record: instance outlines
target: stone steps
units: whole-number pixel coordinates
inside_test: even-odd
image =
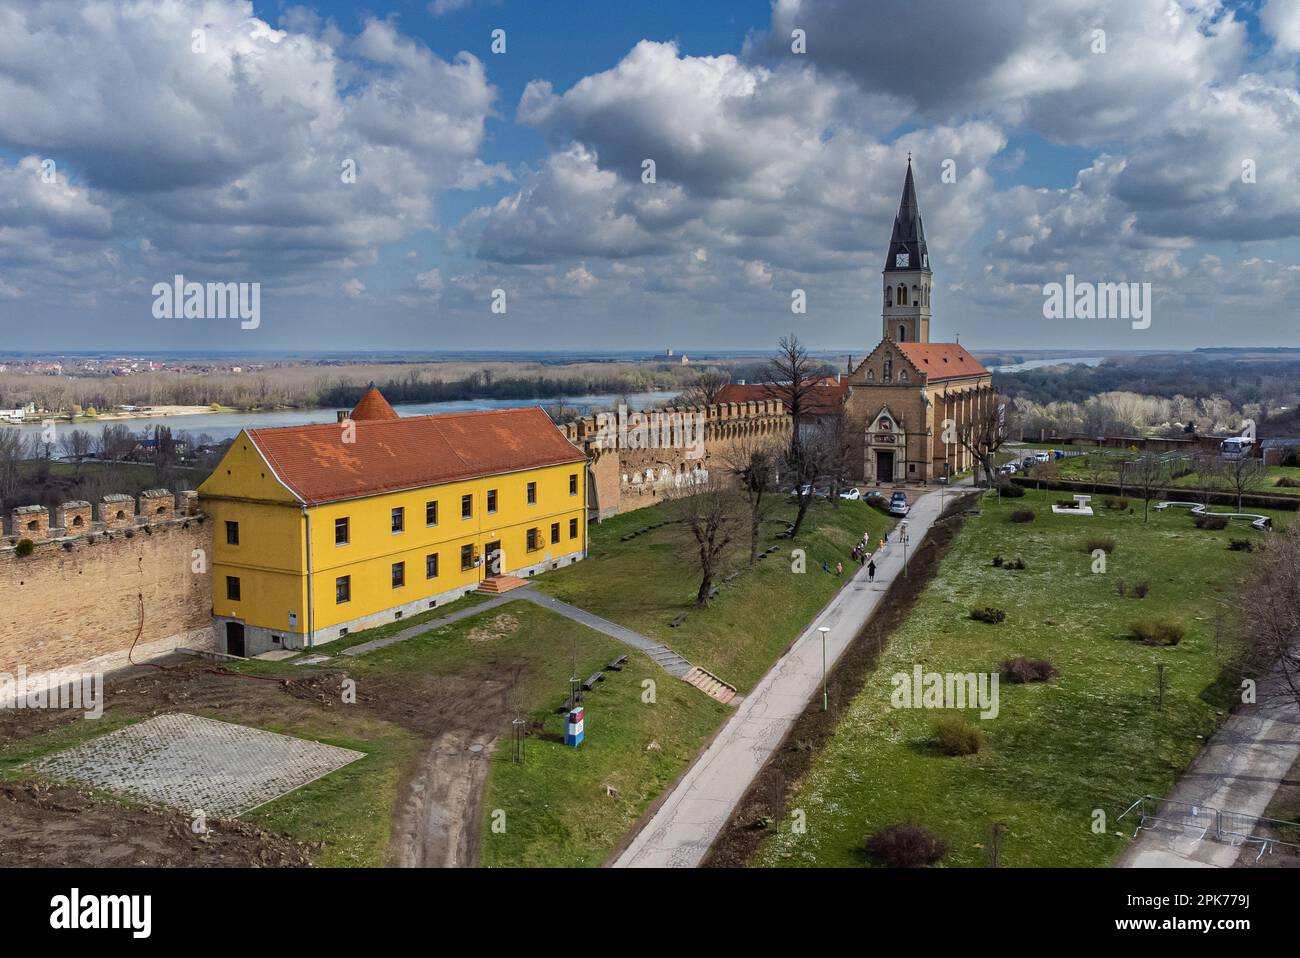
[[[500,575],[485,579],[474,592],[485,595],[498,595],[527,585],[528,581],[518,577],[507,575]]]

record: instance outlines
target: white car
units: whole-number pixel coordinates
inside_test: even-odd
[[[861,492],[855,487],[850,487],[839,494],[840,498],[845,500],[856,501],[861,499]]]
[[[1051,457],[1049,453],[1045,451],[1035,453],[1035,461],[1041,463],[1045,463],[1049,461]]]

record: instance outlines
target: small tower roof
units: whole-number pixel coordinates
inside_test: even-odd
[[[350,418],[354,421],[379,420],[395,420],[400,418],[372,381],[368,388],[351,412]]]
[[[922,220],[920,215],[910,156],[909,157],[904,186],[897,215],[895,219],[885,266],[885,270],[920,270],[929,268],[927,248]],[[897,256],[901,253],[908,254],[907,267],[898,266]]]

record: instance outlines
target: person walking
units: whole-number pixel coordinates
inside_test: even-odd
[[[873,559],[867,565],[867,569],[869,582],[874,583],[874,580],[876,572],[876,566]]]
[[[843,565],[842,561],[837,561],[836,572],[837,576],[843,576]]]

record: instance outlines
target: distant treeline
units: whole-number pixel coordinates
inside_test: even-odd
[[[1133,360],[1108,360],[1096,367],[1074,366],[1064,373],[1046,367],[1014,373],[994,373],[994,380],[999,391],[1012,398],[1024,398],[1040,404],[1055,402],[1080,403],[1100,393],[1124,391],[1171,399],[1177,396],[1200,398],[1223,397],[1237,407],[1259,404],[1271,405],[1300,391],[1300,361],[1238,361],[1202,355],[1191,357],[1144,357]]]
[[[619,395],[653,391],[670,391],[680,388],[687,377],[668,372],[648,373],[625,373],[603,377],[584,376],[562,377],[496,377],[478,372],[456,380],[393,379],[376,384],[390,403],[420,403],[477,399],[495,399],[512,400],[534,398],[546,399],[599,394]],[[321,393],[319,405],[343,408],[355,404],[368,387],[348,384],[339,384]]]

